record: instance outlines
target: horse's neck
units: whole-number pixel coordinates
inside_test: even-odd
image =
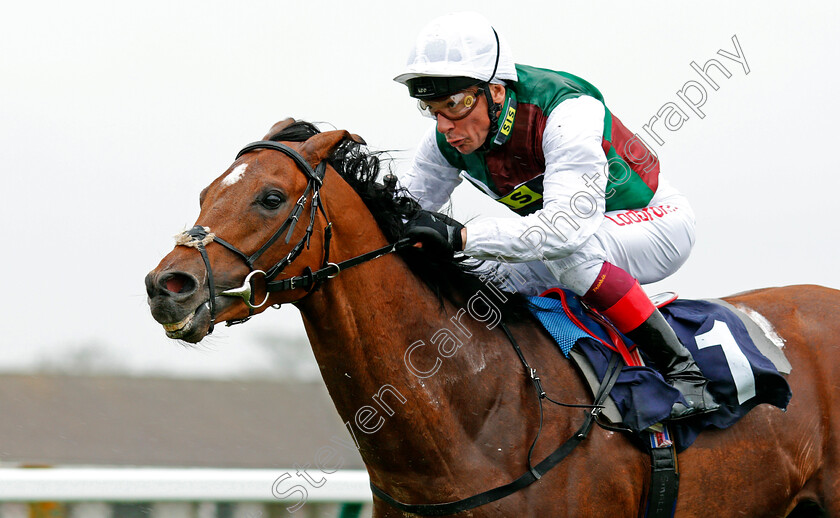
[[[437,296],[419,280],[400,257],[391,254],[344,271],[298,303],[320,370],[339,414],[352,433],[375,484],[396,490],[408,499],[410,495],[432,497],[429,492],[440,492],[440,481],[458,478],[465,492],[471,484],[486,489],[488,478],[507,478],[511,473],[523,471],[528,437],[532,437],[540,419],[533,390],[509,341],[487,316],[489,306],[499,306],[498,294],[483,288],[467,297],[485,297],[484,304],[458,306],[447,301],[443,309]],[[335,224],[333,261],[344,260],[385,245],[386,240],[359,199],[346,193],[333,193],[346,202]],[[551,367],[546,373],[569,397],[584,390],[572,371],[559,360],[555,347],[534,328],[526,325],[514,330],[533,365]],[[568,432],[557,419],[549,435]],[[342,188],[340,181],[331,184]]]
[[[439,299],[415,277],[400,258],[389,256],[342,273],[300,304],[306,327],[324,379],[339,413],[353,433],[368,466],[389,471],[397,468],[392,463],[404,463],[404,451],[422,452],[426,466],[414,466],[418,471],[434,471],[433,465],[445,466],[453,455],[464,455],[451,449],[454,440],[460,443],[483,433],[485,419],[493,416],[503,394],[519,400],[504,384],[521,372],[521,368],[499,330],[491,331],[462,312],[460,321],[449,320],[459,311],[451,305],[442,310]],[[458,339],[464,345],[455,351]]]
[[[395,388],[399,401],[409,397],[403,391],[424,388],[423,398],[441,398],[441,392],[436,383],[426,383],[412,373],[405,357],[406,350],[420,339],[429,344],[431,349],[436,347],[429,342],[437,332],[448,325],[446,312],[441,310],[439,299],[417,277],[395,253],[359,265],[328,281],[299,304],[311,343],[323,377],[339,412],[345,420],[354,420],[359,408],[371,404],[371,398],[387,385]],[[331,177],[326,180],[324,199],[343,199],[341,212],[332,213],[334,233],[330,258],[335,261],[345,260],[385,246],[388,242],[361,199],[340,179]],[[469,358],[457,358],[454,362],[469,363],[474,356],[481,357],[481,351],[472,351]],[[423,362],[424,351],[419,351],[414,357]],[[380,404],[377,409],[387,411]]]
[[[440,302],[409,270],[401,260],[393,256],[387,256],[341,273],[338,278],[331,280],[299,306],[302,312],[313,349],[327,385],[355,386],[369,394],[385,384],[394,385],[410,381],[413,386],[418,379],[406,363],[405,352],[411,345],[421,340],[433,347],[430,341],[436,332],[448,325],[446,312],[441,309]],[[428,367],[423,360],[424,350],[412,356],[424,365],[414,370],[428,371]],[[356,390],[333,395],[337,403]],[[348,401],[353,412],[362,401]]]

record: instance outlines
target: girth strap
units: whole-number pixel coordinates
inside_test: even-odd
[[[674,516],[679,487],[679,473],[677,467],[677,456],[675,447],[672,443],[669,447],[650,447],[651,463],[651,479],[645,518],[670,518]]]
[[[506,497],[528,486],[540,478],[570,454],[572,450],[586,438],[621,371],[622,367],[617,354],[613,354],[602,382],[598,389],[592,411],[588,413],[583,424],[573,436],[568,439],[558,448],[537,465],[512,482],[464,499],[452,502],[435,504],[407,504],[396,500],[371,482],[371,489],[374,495],[398,510],[424,516],[444,516],[458,513],[481,506]],[[512,341],[514,348],[527,369],[533,373],[524,358],[516,342]],[[536,382],[534,387],[541,390]],[[536,374],[531,374],[532,381]]]

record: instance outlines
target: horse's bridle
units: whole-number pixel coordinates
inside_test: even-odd
[[[209,242],[216,242],[240,257],[250,269],[241,287],[223,291],[218,295],[241,298],[249,309],[249,317],[227,321],[228,326],[246,321],[260,308],[267,303],[270,293],[303,288],[310,292],[318,284],[339,274],[342,270],[395,251],[411,244],[411,240],[403,239],[378,249],[338,263],[329,263],[329,249],[332,232],[332,226],[320,197],[320,191],[326,171],[326,161],[321,161],[314,169],[300,153],[285,144],[273,141],[257,141],[247,145],[237,154],[236,159],[249,152],[260,149],[269,149],[279,151],[291,158],[308,179],[307,186],[284,222],[266,242],[253,254],[249,255],[215,234],[211,233],[209,228],[198,225],[180,235],[178,244],[195,248],[200,252],[207,272],[209,295],[208,305],[211,317],[208,334],[213,332],[216,317],[215,286],[211,265],[205,247]],[[327,223],[324,229],[324,256],[321,268],[314,272],[308,265],[302,275],[280,280],[274,279],[302,253],[304,246],[308,248],[314,228],[316,215],[319,209]],[[256,268],[255,262],[286,232],[285,243],[289,243],[296,224],[304,210],[310,191],[312,201],[308,225],[303,236],[285,257],[266,270]],[[261,302],[255,303],[254,277],[262,274],[264,280],[265,296]]]
[[[180,235],[177,244],[197,248],[201,255],[207,272],[211,318],[208,334],[212,333],[215,320],[215,286],[210,262],[204,246],[214,241],[241,257],[250,270],[241,287],[220,292],[222,296],[241,297],[249,309],[249,316],[243,319],[228,321],[228,325],[244,322],[250,318],[255,310],[265,305],[271,292],[304,288],[310,293],[318,283],[336,276],[343,270],[382,256],[413,244],[414,240],[406,238],[380,248],[338,263],[329,263],[329,247],[332,225],[320,200],[320,192],[326,169],[326,162],[321,162],[314,168],[294,149],[275,141],[257,141],[246,146],[237,154],[237,160],[244,154],[257,149],[271,149],[279,151],[290,157],[308,178],[307,186],[285,221],[257,251],[249,256],[228,242],[211,233],[209,228],[198,225]],[[601,409],[622,368],[617,355],[613,355],[604,378],[592,405],[563,404],[548,398],[534,369],[527,362],[519,346],[503,322],[502,327],[534,385],[539,401],[540,428],[528,453],[528,471],[512,482],[458,501],[436,504],[407,504],[399,501],[371,483],[373,494],[393,507],[405,512],[428,516],[443,516],[469,510],[506,497],[538,480],[567,456],[586,438],[593,424],[604,425],[597,421]],[[583,424],[577,432],[535,467],[531,462],[531,456],[539,438],[543,419],[542,398],[562,406],[591,408]],[[325,228],[323,267],[316,271],[307,266],[303,275],[281,280],[273,280],[309,245],[318,209],[327,221]],[[255,263],[280,237],[288,229],[285,242],[289,243],[294,228],[304,209],[309,192],[312,192],[312,205],[309,222],[304,235],[288,254],[268,270],[256,269]],[[253,277],[258,274],[264,275],[266,297],[258,304],[254,303]]]

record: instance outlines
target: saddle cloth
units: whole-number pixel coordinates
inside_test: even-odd
[[[678,452],[691,445],[702,430],[709,428],[728,428],[758,404],[767,403],[785,410],[792,396],[788,383],[779,371],[789,372],[790,368],[777,346],[770,344],[776,364],[760,351],[748,330],[749,318],[722,301],[677,299],[660,309],[710,382],[708,388],[722,406],[718,411],[682,420],[668,422]],[[665,381],[659,372],[645,365],[644,352],[597,314],[590,313],[572,292],[556,289],[537,297],[529,297],[531,311],[555,339],[565,356],[573,359],[586,377],[587,372],[596,378],[587,381],[597,389],[612,354],[621,354],[625,364],[611,393],[612,401],[603,414],[614,422],[621,422],[639,435],[667,418],[675,401],[685,402],[683,396]]]

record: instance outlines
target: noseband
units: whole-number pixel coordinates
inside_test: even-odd
[[[211,265],[204,246],[215,241],[242,259],[249,269],[249,273],[240,287],[223,291],[218,295],[241,298],[249,309],[249,317],[227,321],[228,326],[245,322],[260,308],[267,303],[270,293],[302,288],[310,292],[318,284],[339,274],[342,270],[376,258],[410,245],[411,241],[406,239],[339,263],[329,263],[329,249],[332,231],[332,226],[319,196],[326,169],[326,162],[320,162],[314,169],[300,153],[290,147],[276,141],[258,141],[247,145],[237,154],[236,159],[249,152],[260,149],[269,149],[279,151],[291,158],[308,179],[307,186],[284,222],[266,242],[250,256],[215,234],[211,233],[209,228],[198,225],[178,236],[177,244],[196,248],[200,252],[207,272],[209,295],[208,306],[211,316],[208,334],[213,332],[216,317],[215,286]],[[316,212],[320,210],[327,222],[324,231],[324,257],[321,269],[314,271],[307,265],[302,275],[280,280],[274,279],[303,252],[304,247],[308,248],[314,228]],[[310,192],[312,193],[310,215],[308,225],[303,236],[285,257],[266,270],[255,268],[256,261],[286,232],[285,243],[289,243],[295,227],[305,208]],[[262,276],[266,293],[262,301],[256,304],[253,283],[257,276]]]

